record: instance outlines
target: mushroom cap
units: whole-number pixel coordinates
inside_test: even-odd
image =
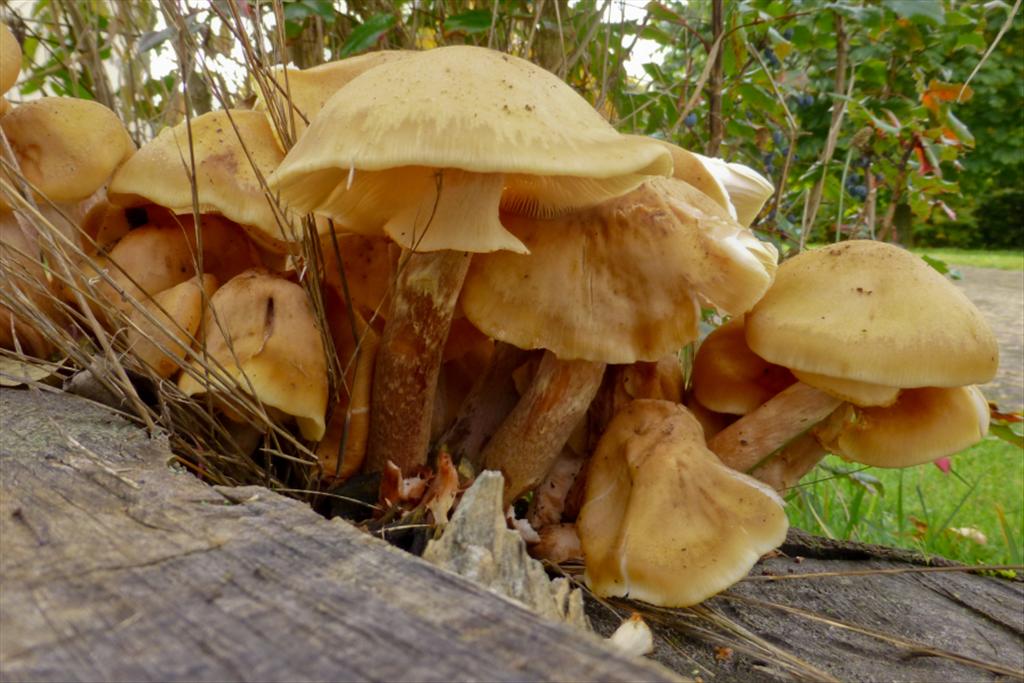
[[[665,174],[671,169],[669,155],[656,143],[623,137],[570,87],[549,72],[521,58],[474,46],[449,46],[411,55],[365,71],[335,93],[310,125],[311,134],[298,143],[276,175],[283,187],[295,176],[330,169],[374,171],[404,166],[455,168],[474,172],[609,178],[630,174]]]
[[[761,555],[783,543],[789,525],[781,500],[773,490],[752,478],[724,466],[706,446],[699,422],[682,406],[672,402],[642,399],[630,403],[614,418],[598,444],[588,471],[585,500],[577,523],[585,558],[587,584],[598,596],[626,596],[662,606],[686,606],[696,604],[742,579]]]
[[[416,250],[456,249],[482,252],[521,247],[503,231],[496,215],[499,201],[516,212],[546,215],[596,203],[636,188],[647,174],[667,174],[671,168],[671,156],[655,142],[620,135],[578,94],[552,74],[520,58],[473,46],[453,46],[424,52],[378,66],[359,75],[331,96],[276,172],[270,183],[293,209],[330,216],[348,230],[365,232],[385,230],[408,249],[414,218],[432,218],[434,239],[447,234],[445,214],[453,209],[437,207],[438,169],[448,169],[444,175],[453,192],[482,195],[471,205],[486,203],[487,223],[471,215],[454,216],[453,221],[472,226],[479,234],[449,244],[420,244]],[[462,176],[477,174],[488,177],[487,185],[479,188]]]
[[[46,97],[21,104],[0,119],[0,127],[7,136],[23,174],[39,192],[54,201],[72,201],[84,199],[101,187],[121,164],[134,153],[134,144],[115,113],[97,102],[67,97]]]
[[[196,274],[192,250],[184,231],[178,228],[147,226],[131,231],[116,244],[106,257],[96,256],[80,265],[84,278],[92,282],[100,296],[113,307],[127,313],[135,307],[131,299],[141,302],[160,292],[171,288],[191,278]],[[110,320],[102,305],[92,307],[98,318]],[[100,277],[95,271],[106,271],[113,284]]]
[[[241,225],[258,244],[272,251],[286,252],[289,242],[300,240],[301,235],[281,231],[287,217],[276,214],[271,198],[263,191],[260,176],[266,177],[281,161],[283,154],[272,136],[270,125],[263,113],[245,110],[227,110],[207,113],[192,119],[192,144],[196,165],[195,179],[200,213],[219,214]],[[145,145],[115,174],[108,191],[110,201],[126,207],[154,204],[165,207],[175,214],[193,214],[192,189],[189,176],[190,154],[187,124],[183,123],[163,130],[154,139]]]
[[[840,378],[831,377],[819,374],[793,370],[792,374],[803,383],[821,390],[835,397],[852,403],[858,406],[887,406],[896,401],[900,388]]]
[[[178,371],[189,350],[202,318],[204,296],[208,299],[217,289],[217,279],[210,274],[195,277],[156,294],[141,305],[152,317],[152,321],[138,309],[131,310],[129,317],[136,327],[128,329],[128,344],[135,356],[143,363],[147,365],[161,378],[169,378]]]
[[[903,390],[891,406],[862,408],[850,405],[834,414],[826,422],[814,428],[813,433],[823,447],[848,460],[873,466],[891,468],[913,466],[958,452],[980,441],[987,433],[990,416],[988,404],[979,389],[974,386],[947,388],[919,388]]]
[[[744,319],[741,315],[718,327],[707,336],[698,348],[693,364],[692,384],[694,396],[700,405],[717,413],[744,415],[752,411],[796,380],[785,367],[770,363],[753,353],[747,345],[745,337]]]
[[[178,386],[188,396],[206,392],[239,391],[250,394],[250,385],[256,397],[265,405],[295,417],[303,437],[316,441],[324,436],[328,392],[326,358],[319,330],[305,291],[298,285],[259,270],[250,270],[239,275],[223,285],[210,299],[210,307],[204,316],[205,344],[208,357],[221,365],[235,386],[205,385],[190,373],[183,373]],[[192,364],[197,376],[202,377],[203,369],[194,360]]]
[[[749,167],[738,163],[727,162],[721,159],[695,154],[717,178],[724,187],[739,223],[746,227],[752,223],[774,191],[774,187],[770,181]]]
[[[300,137],[331,95],[358,75],[378,65],[405,58],[417,53],[413,51],[395,50],[381,50],[329,62],[305,69],[300,69],[277,66],[270,70],[271,86],[274,90],[273,104],[283,108],[289,102],[295,113],[294,121],[296,138]],[[267,111],[268,107],[261,88],[255,88],[257,95],[254,110]]]
[[[728,212],[731,218],[736,218],[736,213],[725,187],[719,178],[705,161],[707,157],[697,154],[679,146],[662,140],[656,140],[668,150],[672,157],[673,163],[673,170],[672,177],[686,182],[699,190]]]
[[[696,339],[699,315],[698,294],[727,310],[741,312],[754,304],[770,284],[774,269],[775,249],[758,241],[700,192],[680,180],[656,178],[624,196],[586,210],[546,220],[505,214],[504,225],[531,250],[528,255],[499,252],[474,256],[460,300],[467,318],[488,335],[522,348],[548,348],[562,359],[583,359],[616,363],[655,361]]]
[[[14,86],[20,73],[22,61],[22,50],[16,38],[5,23],[0,22],[0,95],[4,94]]]
[[[746,338],[751,349],[766,360],[795,370],[893,387],[956,386],[986,382],[994,376],[998,365],[998,346],[988,323],[962,292],[918,257],[898,247],[886,243],[859,240],[845,242],[802,253],[781,265],[773,286],[746,317]]]

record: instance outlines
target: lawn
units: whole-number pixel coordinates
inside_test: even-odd
[[[947,474],[931,463],[901,470],[867,468],[830,456],[804,479],[798,490],[787,497],[790,520],[794,526],[825,536],[908,548],[971,564],[1024,564],[1024,451],[994,437],[989,437],[977,445],[951,458],[951,471]]]
[[[951,266],[961,266],[1007,270],[1024,270],[1024,251],[1004,250],[973,250],[950,248],[914,248],[912,252],[940,260]]]

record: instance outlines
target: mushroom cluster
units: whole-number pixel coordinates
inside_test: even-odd
[[[316,464],[315,485],[327,489],[372,480],[384,509],[374,524],[411,514],[444,525],[461,485],[485,468],[504,474],[504,503],[535,554],[556,561],[581,557],[593,592],[675,606],[697,603],[743,577],[760,555],[781,544],[788,526],[781,495],[828,450],[861,462],[900,467],[957,451],[986,432],[987,407],[976,388],[996,370],[995,341],[971,303],[917,258],[889,244],[850,242],[797,256],[778,267],[778,252],[749,229],[774,188],[747,167],[701,156],[662,141],[619,133],[567,84],[528,61],[480,47],[458,46],[419,52],[379,52],[303,70],[278,68],[259,76],[256,108],[214,111],[166,129],[137,151],[110,111],[94,122],[83,117],[100,105],[64,98],[21,105],[0,119],[25,189],[8,172],[4,191],[17,205],[0,207],[0,235],[20,289],[0,301],[26,301],[54,322],[91,316],[117,341],[127,363],[186,396],[200,399],[229,423],[262,422],[286,429]],[[50,267],[35,224],[44,205],[61,208],[74,268],[63,277]],[[49,356],[48,334],[7,308],[0,308],[0,346],[35,356]],[[679,353],[699,339],[703,308],[730,318],[699,346],[688,391]],[[89,133],[56,132],[67,120],[117,140],[97,151]],[[515,519],[516,503],[526,500],[525,519]]]

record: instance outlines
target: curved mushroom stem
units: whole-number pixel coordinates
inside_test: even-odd
[[[755,410],[733,423],[709,440],[708,446],[728,467],[741,472],[751,472],[768,457],[835,411],[844,401],[798,381],[773,397]]]
[[[501,470],[505,480],[504,507],[510,505],[516,498],[539,484],[554,463],[578,422],[583,418],[601,383],[605,364],[591,361],[562,361],[548,350],[543,357],[530,387],[484,449],[483,458],[486,469]]]
[[[754,469],[751,473],[754,477],[776,489],[780,494],[784,494],[798,483],[802,477],[815,467],[827,453],[812,434],[804,434],[785,446],[782,450],[762,466]]]
[[[470,253],[446,250],[426,253],[409,253],[400,271],[378,351],[371,401],[370,430],[367,452],[367,471],[382,471],[389,459],[405,473],[411,473],[427,461],[434,397],[443,349],[453,316],[456,302],[470,262]]]
[[[519,397],[515,387],[512,372],[525,361],[529,352],[506,343],[498,342],[488,370],[477,380],[463,403],[453,424],[446,430],[437,443],[445,446],[456,464],[467,459],[477,471],[482,464],[482,449],[514,407]]]
[[[565,446],[534,494],[527,517],[533,527],[539,529],[550,525],[557,524],[561,521],[567,497],[587,459],[587,454],[578,453],[571,448]]]

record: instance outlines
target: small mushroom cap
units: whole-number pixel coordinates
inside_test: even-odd
[[[286,252],[289,242],[301,239],[301,235],[291,235],[285,223],[286,218],[278,215],[259,181],[277,167],[283,157],[264,114],[246,110],[213,111],[192,119],[192,148],[197,166],[195,175],[200,213],[219,214],[243,226],[257,243],[271,251]],[[157,137],[142,147],[115,175],[108,191],[109,201],[128,207],[157,204],[176,214],[193,214],[192,189],[188,170],[190,163],[189,135],[184,122],[174,127],[163,129]]]
[[[958,452],[980,441],[987,433],[990,416],[987,401],[976,386],[948,388],[920,388],[903,390],[894,404],[886,407],[861,408],[851,405],[838,411],[825,422],[814,429],[813,433],[823,447],[848,460],[872,466],[892,468],[913,466]]]
[[[0,95],[4,94],[14,86],[20,73],[22,61],[22,50],[16,38],[5,23],[0,22]]]
[[[740,224],[746,227],[752,223],[767,201],[774,193],[774,188],[770,181],[749,167],[736,163],[726,162],[721,159],[696,155],[701,159],[724,187]]]
[[[895,402],[901,390],[897,387],[893,387],[818,374],[795,370],[791,373],[801,382],[821,390],[833,396],[852,403],[858,406],[887,406]]]
[[[132,310],[129,316],[135,326],[128,330],[128,344],[135,356],[143,363],[147,365],[161,378],[169,378],[179,370],[191,345],[191,341],[198,329],[202,318],[204,295],[208,300],[217,289],[217,279],[210,275],[198,276],[156,294],[142,305],[152,318],[147,317],[140,309]]]
[[[191,278],[196,274],[192,251],[185,233],[180,228],[162,228],[154,226],[146,226],[130,232],[118,242],[106,257],[96,256],[80,265],[83,278],[92,284],[101,298],[114,307],[128,314],[134,307],[132,299],[141,302],[160,292],[171,288]],[[94,312],[100,319],[110,319],[101,304],[92,306]],[[109,283],[99,275],[98,271],[105,271],[114,284]]]
[[[24,176],[42,194],[54,201],[74,201],[86,198],[102,186],[120,165],[134,153],[134,144],[116,114],[97,102],[67,97],[47,97],[21,104],[0,119],[0,126],[10,143]]]
[[[773,490],[752,478],[725,467],[705,445],[699,422],[681,405],[660,400],[636,400],[618,413],[600,440],[589,467],[585,501],[577,522],[586,564],[585,581],[598,596],[626,596],[662,606],[686,606],[696,604],[742,579],[761,555],[783,543],[789,525],[781,500]]]
[[[774,285],[746,317],[746,338],[751,349],[766,360],[795,370],[893,387],[954,386],[988,382],[995,374],[998,364],[998,348],[994,335],[982,315],[961,291],[918,257],[898,247],[886,243],[859,240],[845,242],[802,253],[780,266]]]
[[[179,381],[179,388],[188,396],[205,392],[240,391],[250,394],[250,385],[255,395],[264,405],[295,417],[303,438],[319,441],[324,435],[328,391],[326,357],[317,324],[305,292],[299,285],[258,270],[251,270],[241,274],[222,286],[210,299],[210,308],[204,316],[205,343],[208,356],[222,366],[230,379],[237,383],[235,387],[207,386],[198,382],[204,371],[195,360],[192,365],[197,377],[185,372]]]
[[[697,294],[728,310],[741,312],[752,306],[770,285],[775,259],[774,249],[756,240],[701,193],[680,180],[655,178],[631,193],[588,210],[545,220],[505,214],[504,225],[530,249],[528,256],[502,252],[475,256],[465,283],[461,303],[468,319],[490,336],[523,348],[548,348],[562,359],[583,359],[616,363],[655,361],[696,339],[699,316]]]
[[[666,141],[658,140],[671,154],[673,162],[673,170],[672,177],[684,181],[703,193],[728,212],[731,218],[736,218],[736,213],[725,187],[717,176],[704,161],[708,158]]]
[[[694,396],[701,405],[715,412],[736,415],[745,415],[794,382],[795,378],[786,368],[765,361],[750,350],[745,339],[744,317],[740,316],[720,326],[710,333],[701,344],[694,359],[692,381]]]
[[[289,102],[295,113],[294,125],[297,138],[301,136],[315,116],[334,93],[357,76],[378,65],[405,58],[417,53],[413,51],[391,50],[382,50],[322,64],[306,69],[298,69],[279,66],[272,68],[270,75],[274,106],[283,109]],[[257,98],[254,109],[258,111],[267,111],[268,107],[261,89],[255,87]]]

